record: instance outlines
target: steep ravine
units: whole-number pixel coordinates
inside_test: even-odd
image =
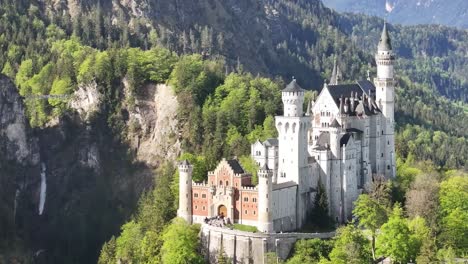
[[[0,77],[0,236],[14,243],[0,244],[0,263],[17,261],[27,263],[95,263],[101,245],[114,234],[118,234],[120,225],[134,212],[138,198],[143,190],[151,187],[154,170],[161,161],[161,157],[173,159],[179,154],[180,149],[177,138],[177,122],[175,118],[177,107],[177,101],[170,88],[163,85],[147,85],[148,93],[137,99],[134,109],[123,109],[129,113],[127,124],[138,122],[141,129],[129,131],[124,142],[118,141],[107,123],[107,116],[101,112],[100,98],[91,85],[81,87],[71,103],[71,111],[45,128],[31,129],[24,115],[23,102],[12,82],[4,76]]]

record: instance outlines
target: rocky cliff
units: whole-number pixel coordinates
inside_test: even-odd
[[[135,127],[123,136],[115,134],[108,126],[99,93],[92,84],[79,88],[69,103],[71,111],[59,119],[49,123],[45,128],[30,129],[23,108],[23,100],[33,100],[20,97],[14,84],[5,76],[0,77],[0,236],[17,237],[11,241],[18,241],[15,245],[0,245],[0,263],[18,260],[33,260],[37,263],[90,263],[95,262],[100,246],[113,234],[118,233],[118,228],[134,210],[141,192],[152,185],[153,171],[161,161],[161,157],[171,160],[178,156],[180,151],[177,135],[177,122],[175,118],[177,107],[177,101],[170,87],[163,85],[145,85],[146,94],[137,100],[134,107],[121,110],[128,113],[126,125]],[[21,253],[17,253],[20,248],[28,248]]]

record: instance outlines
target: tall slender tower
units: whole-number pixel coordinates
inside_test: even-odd
[[[378,46],[377,52],[375,56],[377,67],[377,76],[374,81],[376,88],[376,100],[379,107],[382,112],[382,118],[381,131],[377,132],[382,134],[381,150],[383,154],[382,162],[384,174],[386,178],[395,178],[395,157],[394,134],[394,109],[395,87],[394,71],[395,57],[392,49],[391,40],[389,36],[386,23],[385,23]]]
[[[259,227],[260,231],[268,233],[273,231],[272,208],[272,202],[271,198],[272,192],[272,181],[273,171],[268,168],[267,164],[263,164],[265,165],[258,171],[258,219]]]
[[[275,117],[276,127],[278,131],[279,148],[278,169],[277,183],[281,183],[293,181],[299,185],[301,169],[305,166],[308,155],[307,148],[307,133],[310,126],[310,118],[303,115],[304,91],[297,83],[295,79],[293,79],[282,92],[282,99],[284,107],[284,115]]]
[[[193,167],[186,159],[180,163],[178,167],[179,171],[179,207],[177,213],[178,217],[180,217],[186,220],[190,225],[192,222],[192,175]]]

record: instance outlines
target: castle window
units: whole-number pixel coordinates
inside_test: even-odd
[[[219,185],[223,185],[223,183],[220,179]]]
[[[390,142],[388,140],[387,144],[390,145]]]
[[[226,186],[230,185],[229,184],[228,180],[227,182],[226,180]]]
[[[206,198],[206,194],[202,194],[202,198]]]
[[[381,153],[381,157],[385,156],[383,155],[385,154]]]
[[[198,193],[194,193],[194,197],[197,198],[198,198]]]
[[[199,209],[198,208],[195,204],[195,210]]]
[[[248,197],[244,197],[244,202],[248,202]]]
[[[204,205],[202,209],[204,212],[206,208],[205,207]]]
[[[266,212],[268,212],[268,208],[266,208]]]
[[[247,214],[248,214],[248,211],[246,209],[244,213]]]
[[[257,202],[257,199],[255,198],[252,199],[253,202]]]
[[[384,132],[383,129],[381,133],[383,136]]]
[[[256,211],[253,211],[253,215],[256,215]]]
[[[387,170],[390,170],[390,165],[387,165]]]

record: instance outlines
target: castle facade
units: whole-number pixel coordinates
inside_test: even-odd
[[[307,103],[307,110],[303,112],[304,98],[304,91],[294,79],[282,92],[283,115],[275,118],[278,138],[258,141],[251,146],[251,155],[261,169],[258,172],[258,184],[253,187],[251,175],[245,172],[237,160],[222,160],[213,172],[209,172],[207,183],[194,183],[191,177],[192,167],[186,160],[179,165],[179,185],[180,191],[178,215],[191,223],[202,223],[208,218],[219,216],[229,218],[231,222],[256,226],[262,232],[292,231],[301,228],[313,207],[313,201],[317,193],[318,183],[322,184],[327,195],[330,216],[340,223],[352,218],[353,203],[364,188],[376,176],[395,178],[394,113],[395,83],[394,74],[395,59],[387,29],[385,24],[375,57],[377,66],[377,74],[372,83],[369,76],[365,80],[352,84],[339,84],[339,70],[335,65],[330,83],[325,85],[316,100]]]

